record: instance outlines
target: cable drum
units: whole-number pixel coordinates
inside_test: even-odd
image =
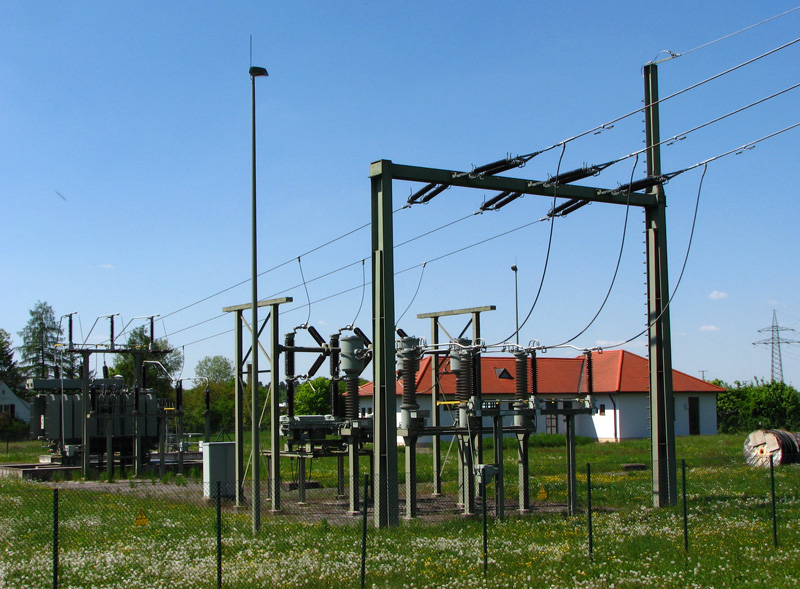
[[[743,450],[744,458],[748,465],[758,467],[769,467],[771,455],[774,465],[787,464],[800,462],[800,433],[792,433],[785,430],[757,430],[749,434],[744,443]]]

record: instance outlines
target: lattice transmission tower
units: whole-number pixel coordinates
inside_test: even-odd
[[[770,327],[759,329],[760,333],[770,332],[770,337],[753,343],[753,345],[770,345],[772,354],[771,367],[771,376],[772,382],[783,382],[781,351],[781,344],[798,344],[800,341],[782,338],[780,332],[790,331],[794,331],[793,329],[780,326],[778,324],[775,310],[773,310],[773,321]]]

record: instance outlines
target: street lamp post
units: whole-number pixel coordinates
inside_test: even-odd
[[[252,497],[252,526],[254,534],[260,527],[260,445],[258,415],[258,319],[257,268],[257,222],[256,169],[256,117],[255,94],[255,78],[268,76],[267,70],[262,67],[250,66],[249,73],[251,78],[252,132],[252,205],[252,321],[251,327],[252,337],[251,359],[252,369],[250,380],[251,399]]]
[[[517,275],[518,269],[516,265],[512,265],[510,269],[514,272],[515,294],[515,328],[516,344],[519,345],[519,318],[518,295],[518,284]]]

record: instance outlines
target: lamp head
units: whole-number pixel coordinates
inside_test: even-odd
[[[517,270],[518,270],[516,265],[512,265],[511,268],[511,269],[513,272],[517,272]]]
[[[250,77],[258,77],[262,76],[264,77],[268,76],[268,72],[265,68],[256,66],[251,66],[249,70]]]

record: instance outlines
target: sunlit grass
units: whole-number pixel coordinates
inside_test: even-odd
[[[593,558],[589,558],[585,468],[578,468],[580,514],[570,517],[545,507],[566,500],[562,447],[531,449],[531,491],[535,512],[522,517],[510,512],[504,521],[489,520],[488,574],[484,577],[481,518],[448,514],[401,523],[395,528],[368,531],[367,586],[400,588],[525,587],[740,587],[744,586],[793,587],[800,579],[800,464],[775,469],[779,547],[773,547],[769,470],[748,468],[741,459],[741,439],[724,436],[678,440],[678,457],[687,459],[687,480],[689,551],[684,551],[682,506],[652,509],[651,471],[626,471],[622,465],[649,460],[647,443],[589,444],[578,448],[578,463],[592,462]],[[202,485],[190,480],[179,486],[172,481],[144,480],[119,483],[63,483],[59,493],[60,587],[216,587],[216,503],[202,498]],[[332,523],[318,515],[301,522],[295,514],[270,515],[266,501],[260,533],[252,535],[249,509],[223,502],[223,587],[358,587],[360,570],[360,519],[351,515]],[[47,485],[0,479],[0,587],[52,587],[53,488]],[[336,487],[336,460],[326,459],[313,461],[312,476],[327,488]],[[515,452],[506,451],[507,498],[515,498]],[[445,493],[454,495],[455,470],[448,462]],[[140,510],[147,516],[147,526],[134,525]],[[286,491],[284,502],[296,501],[296,493]],[[546,489],[547,499],[536,499],[540,488]],[[292,464],[287,461],[284,470],[288,479]],[[423,495],[430,486],[427,482],[420,484]]]

